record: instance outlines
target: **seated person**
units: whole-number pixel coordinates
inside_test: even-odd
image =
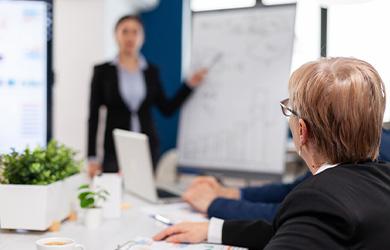
[[[379,156],[378,160],[386,161],[390,161],[390,129],[382,128],[381,144],[380,145],[379,152]]]
[[[203,213],[207,213],[209,218],[214,217],[224,219],[263,219],[272,222],[281,203],[287,194],[298,185],[312,175],[310,171],[308,172],[291,183],[286,184],[282,183],[274,183],[256,187],[236,188],[230,188],[224,187],[213,177],[197,177],[183,195],[183,200],[190,204]],[[390,161],[390,130],[382,128],[381,143],[379,149],[378,161]]]
[[[161,240],[165,238],[169,242],[183,242],[196,243],[207,239],[210,242],[241,246],[253,249],[380,249],[390,245],[390,225],[389,221],[390,201],[390,163],[377,160],[379,149],[383,117],[386,101],[385,87],[378,73],[369,63],[353,58],[322,58],[317,61],[305,64],[293,73],[289,82],[290,98],[281,102],[283,114],[290,117],[289,122],[296,149],[307,165],[313,176],[305,180],[287,195],[281,204],[272,224],[264,220],[223,220],[212,218],[210,222],[196,223],[183,223],[171,226],[154,236],[154,240]]]
[[[183,200],[193,206],[199,211],[207,214],[209,218],[214,217],[225,219],[265,219],[271,223],[281,203],[287,194],[300,183],[313,175],[309,171],[291,183],[286,184],[282,183],[273,183],[258,187],[232,188],[223,187],[214,177],[197,177],[183,195]]]

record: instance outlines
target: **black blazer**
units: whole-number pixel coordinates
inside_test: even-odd
[[[117,68],[109,62],[104,64],[95,66],[91,86],[91,91],[89,112],[88,135],[88,156],[96,156],[96,138],[99,116],[99,108],[103,105],[107,107],[107,115],[104,142],[104,149],[103,172],[117,172],[118,169],[112,132],[114,128],[124,129],[129,130],[131,123],[131,112],[124,102],[119,92]],[[167,99],[165,95],[159,79],[158,69],[154,66],[149,64],[147,69],[144,72],[146,87],[146,97],[139,109],[138,114],[141,126],[141,133],[148,134],[153,163],[155,167],[159,156],[159,139],[153,118],[151,112],[151,106],[155,104],[164,115],[170,115],[176,111],[191,93],[191,89],[185,83],[172,99]]]
[[[282,203],[272,225],[264,221],[225,221],[223,228],[222,243],[248,247],[252,249],[322,249],[326,250],[345,249],[390,249],[390,164],[383,162],[377,163],[367,162],[359,164],[344,164],[340,165],[308,178],[291,192]]]

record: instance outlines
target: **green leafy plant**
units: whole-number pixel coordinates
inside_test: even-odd
[[[46,185],[63,179],[80,172],[82,168],[82,160],[76,160],[75,157],[77,152],[70,148],[59,144],[56,140],[51,140],[48,144],[46,148],[38,147],[32,150],[27,146],[25,150],[21,153],[16,152],[14,148],[10,154],[3,154],[0,158],[0,182],[3,184],[25,184]]]
[[[108,196],[110,195],[109,192],[98,186],[96,189],[93,189],[87,184],[79,187],[78,190],[86,190],[79,194],[78,198],[80,201],[80,206],[83,208],[99,208],[98,203],[101,200],[106,201]]]

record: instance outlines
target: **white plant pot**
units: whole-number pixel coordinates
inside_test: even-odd
[[[81,183],[81,174],[78,174],[57,182],[47,185],[23,185],[1,184],[0,187],[0,226],[4,229],[15,229],[38,230],[43,231],[47,229],[52,225],[54,221],[60,221],[69,216],[72,209],[72,201],[77,195],[77,188]]]
[[[84,222],[86,227],[90,229],[98,229],[100,226],[102,222],[103,214],[103,209],[101,208],[87,208],[82,210],[84,210]]]
[[[60,196],[61,198],[59,199],[56,214],[57,218],[55,219],[61,221],[63,220],[69,216],[71,211],[75,210],[78,205],[77,203],[78,201],[77,197],[78,195],[78,187],[82,185],[84,179],[82,174],[77,174],[69,177],[65,179],[61,182],[62,184],[61,192]]]

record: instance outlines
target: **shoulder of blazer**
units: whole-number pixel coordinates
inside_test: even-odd
[[[107,63],[96,65],[94,67],[94,73],[95,75],[100,77],[100,81],[103,85],[104,82],[112,82],[117,83],[118,79],[117,77],[117,73],[116,66],[112,64],[110,63],[112,62],[105,62]]]
[[[158,74],[159,70],[158,66],[155,65],[149,62],[148,61],[148,65],[146,69],[144,70],[145,74],[149,73],[154,74]]]
[[[154,84],[152,83],[159,79],[159,71],[158,67],[148,62],[148,67],[143,71],[144,73],[145,79],[147,84]]]
[[[116,66],[112,64],[110,63],[112,62],[104,62],[106,63],[95,65],[94,67],[95,71],[104,71],[108,69],[116,68]]]

